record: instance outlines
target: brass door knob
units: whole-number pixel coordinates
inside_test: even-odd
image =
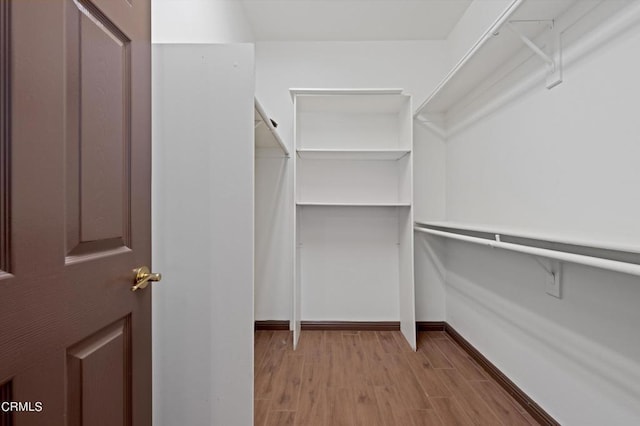
[[[144,266],[133,270],[134,274],[134,284],[131,289],[131,291],[135,291],[139,289],[143,289],[147,287],[150,282],[156,282],[161,280],[162,276],[158,273],[151,273],[148,267]]]

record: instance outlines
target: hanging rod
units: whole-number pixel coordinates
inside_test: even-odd
[[[636,276],[640,276],[640,264],[631,263],[578,254],[511,243],[504,242],[500,241],[500,234],[495,234],[495,240],[464,235],[453,232],[442,231],[421,226],[414,226],[414,230],[428,234],[471,243],[523,253],[531,255],[594,267],[623,273]]]

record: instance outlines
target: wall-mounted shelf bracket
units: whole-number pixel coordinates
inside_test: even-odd
[[[561,283],[562,267],[562,263],[559,261],[550,261],[550,269],[546,279],[546,293],[550,295],[559,299],[562,298]]]
[[[551,89],[562,82],[561,34],[553,20],[514,20],[506,22],[506,26],[521,39],[522,42],[528,47],[546,63],[548,69],[546,81],[546,85],[547,89]],[[545,45],[541,48],[514,25],[521,23],[545,23]]]
[[[545,271],[547,273],[545,283],[545,292],[550,295],[559,299],[561,298],[561,286],[562,264],[561,262],[557,260],[535,257],[534,258],[536,261]]]

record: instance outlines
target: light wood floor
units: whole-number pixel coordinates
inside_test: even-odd
[[[412,352],[400,332],[302,331],[298,349],[293,352],[290,331],[256,331],[255,336],[255,426],[338,426],[342,425],[383,426],[466,425],[536,425],[535,420],[505,392],[454,342],[443,332],[419,332],[418,352]]]

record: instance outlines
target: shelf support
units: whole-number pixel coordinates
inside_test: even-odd
[[[561,288],[562,264],[560,261],[534,256],[533,259],[546,271],[545,288],[545,292],[550,295],[559,299],[562,299]],[[546,262],[542,261],[546,259]]]
[[[545,271],[547,273],[545,283],[545,292],[550,295],[559,299],[561,298],[561,273],[562,265],[560,261],[543,258],[545,257],[540,258],[534,255],[533,258]],[[496,243],[501,243],[501,234],[494,234]],[[542,259],[547,260],[548,266],[541,260]]]
[[[547,75],[546,84],[547,89],[551,89],[562,82],[561,40],[561,34],[553,20],[539,21],[507,21],[506,26],[519,37],[523,43],[527,46],[547,64],[548,71]],[[546,41],[545,50],[541,49],[529,38],[512,24],[520,22],[543,22],[547,23]]]

